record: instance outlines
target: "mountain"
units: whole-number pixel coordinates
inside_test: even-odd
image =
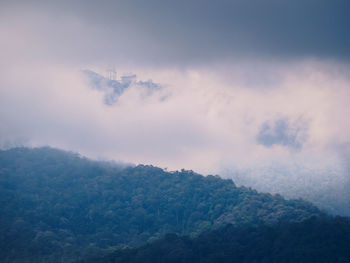
[[[350,219],[343,217],[313,217],[302,222],[295,223],[283,222],[273,225],[245,226],[240,227],[228,225],[220,229],[202,234],[196,238],[182,237],[170,233],[160,240],[136,249],[128,249],[118,250],[105,257],[86,259],[80,263],[90,263],[184,263],[221,263],[282,262],[326,263],[333,262],[350,262]]]
[[[319,209],[311,204],[302,200],[286,200],[279,195],[263,194],[249,188],[236,186],[232,180],[224,180],[217,176],[203,176],[187,170],[168,172],[156,167],[143,165],[135,166],[124,166],[109,162],[99,162],[90,160],[76,154],[46,147],[47,148],[17,148],[0,151],[0,207],[2,214],[0,218],[0,255],[3,262],[23,261],[28,262],[69,262],[87,257],[104,255],[118,248],[128,246],[135,247],[160,238],[170,232],[183,235],[196,236],[202,232],[216,229],[228,223],[238,226],[249,225],[273,224],[281,221],[301,221],[310,217],[324,215]]]
[[[124,92],[132,87],[137,87],[140,91],[140,95],[143,97],[151,96],[153,93],[162,89],[162,86],[156,83],[151,80],[145,81],[138,81],[136,74],[122,75],[119,80],[115,79],[107,78],[93,71],[86,69],[81,72],[87,77],[89,86],[93,89],[97,90],[104,93],[104,103],[110,106],[116,103],[119,97],[123,95]],[[161,99],[165,99],[166,95],[162,95]]]

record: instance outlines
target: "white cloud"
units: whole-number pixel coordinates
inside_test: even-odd
[[[26,138],[32,142],[38,144],[54,144],[61,147],[75,149],[92,156],[102,156],[138,162],[153,163],[173,168],[190,168],[204,172],[217,170],[223,159],[235,162],[270,158],[281,156],[288,159],[290,154],[284,147],[273,147],[266,149],[257,143],[256,137],[262,124],[267,121],[287,118],[295,122],[303,118],[309,122],[308,136],[301,153],[316,151],[321,152],[326,151],[334,144],[342,144],[349,141],[348,132],[350,128],[346,119],[346,98],[350,95],[346,89],[348,82],[345,76],[340,75],[335,78],[325,70],[305,73],[305,67],[311,67],[306,62],[277,71],[277,76],[284,76],[274,88],[265,87],[264,89],[241,85],[242,79],[227,79],[220,71],[205,69],[183,71],[169,70],[138,70],[140,78],[153,79],[159,83],[164,83],[166,90],[171,96],[164,102],[153,96],[145,99],[139,94],[140,90],[134,87],[123,94],[117,104],[111,107],[103,104],[103,94],[90,89],[83,80],[78,69],[53,65],[33,65],[29,68],[24,65],[7,69],[1,79],[2,139],[6,140],[10,137]],[[275,65],[265,64],[267,68]],[[233,66],[232,73],[237,73]],[[319,63],[313,62],[317,68]]]

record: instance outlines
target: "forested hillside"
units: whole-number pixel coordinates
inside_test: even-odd
[[[279,221],[300,221],[309,217],[323,214],[315,206],[301,200],[286,200],[279,196],[259,193],[249,188],[238,187],[230,180],[224,180],[215,175],[205,177],[190,171],[167,172],[156,167],[140,165],[135,167],[127,167],[111,163],[91,161],[76,154],[49,148],[17,148],[0,152],[0,208],[2,214],[0,218],[0,248],[1,262],[12,262],[16,260],[22,262],[67,262],[92,256],[100,256],[124,245],[135,247],[157,239],[170,232],[184,235],[195,236],[204,231],[215,229],[227,223],[238,226],[245,224],[255,225],[275,223]]]
[[[311,263],[350,262],[350,219],[339,217],[334,218],[320,217],[313,217],[302,222],[294,223],[286,222],[278,223],[274,225],[246,226],[237,227],[232,225],[228,225],[218,230],[201,234],[198,238],[191,239],[187,237],[181,237],[174,234],[167,234],[163,239],[136,249],[129,249],[119,250],[103,258],[92,258],[81,262],[88,263],[198,263],[239,263],[264,262],[293,263],[298,262]]]

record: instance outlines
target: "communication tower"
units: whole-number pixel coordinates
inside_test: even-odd
[[[108,78],[110,80],[116,80],[117,78],[117,73],[115,69],[115,67],[112,67],[106,70],[106,78]]]

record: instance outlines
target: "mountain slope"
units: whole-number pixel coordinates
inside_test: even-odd
[[[213,263],[220,262],[224,263],[265,262],[322,262],[326,263],[333,262],[350,262],[350,219],[339,217],[334,218],[326,217],[313,217],[302,222],[295,223],[285,222],[273,225],[247,226],[236,227],[232,224],[215,231],[204,233],[196,238],[180,237],[174,234],[168,234],[162,239],[136,249],[129,249],[119,250],[105,257],[88,259],[81,262],[88,263],[92,262],[97,263],[168,263],[172,262],[193,263]]]
[[[105,253],[123,245],[137,246],[160,237],[169,232],[190,235],[196,235],[203,231],[213,229],[227,223],[238,225],[250,223],[256,225],[264,223],[270,224],[283,220],[300,221],[314,215],[323,214],[315,206],[301,200],[285,200],[280,196],[260,193],[244,187],[238,187],[230,180],[224,180],[216,176],[204,177],[191,171],[170,172],[151,166],[122,167],[114,164],[88,160],[75,154],[49,148],[30,149],[26,148],[18,148],[0,152],[0,208],[2,212],[0,224],[0,252],[4,262],[10,262],[14,259],[29,258],[35,262],[68,262],[86,255]]]

